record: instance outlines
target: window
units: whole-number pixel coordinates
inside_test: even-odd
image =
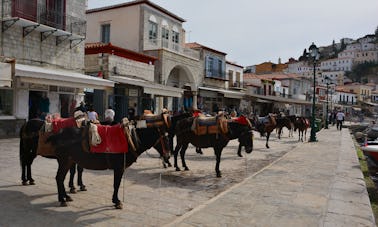
[[[110,24],[104,24],[102,25],[101,26],[101,42],[104,43],[109,43],[110,41]]]
[[[149,22],[149,40],[156,40],[157,38],[157,23],[150,21]]]
[[[46,7],[41,9],[40,16],[41,23],[56,28],[60,29],[65,30],[65,21],[66,17],[65,13],[66,7],[65,8],[66,3],[65,0],[46,0]]]
[[[19,17],[23,18],[36,22],[37,20],[37,0],[18,0],[16,5],[16,1],[13,2],[12,12],[12,16],[15,17]]]
[[[8,116],[13,114],[13,108],[12,110],[13,100],[13,90],[11,89],[4,88],[0,88],[0,116]]]
[[[169,30],[165,27],[163,27],[162,30],[162,46],[166,48],[170,47],[169,46]]]
[[[162,30],[162,38],[166,40],[170,39],[169,38],[169,30],[165,27],[163,27]]]
[[[175,31],[172,31],[172,42],[175,43],[179,43],[179,33]]]
[[[211,56],[206,56],[205,63],[205,73],[206,73],[205,77],[218,78],[222,79],[226,79],[225,64],[225,62],[221,59],[219,57]]]

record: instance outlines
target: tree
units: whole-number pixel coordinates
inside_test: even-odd
[[[375,35],[377,41],[378,40],[378,25],[375,31]]]
[[[359,64],[354,66],[351,71],[345,73],[345,76],[349,78],[354,82],[366,82],[367,80],[368,75],[375,74],[373,73],[374,69],[374,68],[378,67],[378,63],[366,62],[365,63]]]

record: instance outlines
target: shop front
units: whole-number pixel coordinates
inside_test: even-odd
[[[67,70],[55,69],[29,65],[15,64],[15,71],[13,83],[13,102],[12,115],[9,117],[23,121],[35,118],[43,119],[48,114],[57,113],[62,117],[69,117],[73,114],[75,107],[79,106],[80,102],[85,100],[85,90],[89,88],[100,90],[104,92],[111,91],[115,82],[93,77],[72,71]],[[19,130],[20,125],[17,125],[15,131]]]
[[[125,86],[130,88],[120,92],[116,91],[115,94],[115,99],[117,94],[123,94],[124,97],[122,98],[124,103],[122,109],[126,106],[129,108],[135,108],[137,115],[142,114],[144,110],[150,110],[155,113],[161,113],[162,109],[165,108],[171,110],[178,107],[179,100],[183,95],[183,89],[178,88],[155,83],[150,81],[122,76],[109,76],[109,79],[120,84],[115,87]],[[132,87],[132,90],[129,89]]]

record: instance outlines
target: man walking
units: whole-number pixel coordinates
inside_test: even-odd
[[[344,120],[345,116],[345,115],[341,109],[340,109],[336,115],[337,125],[337,129],[340,130],[342,129],[342,124]]]

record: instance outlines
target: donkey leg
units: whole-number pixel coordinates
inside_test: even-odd
[[[188,144],[184,144],[183,143],[182,148],[180,151],[180,156],[182,161],[182,165],[184,169],[184,170],[188,171],[189,169],[186,164],[185,159],[185,153],[188,147]]]
[[[118,193],[120,185],[124,171],[123,167],[119,167],[121,168],[115,168],[114,171],[114,179],[113,186],[114,190],[112,198],[112,202],[113,202],[116,209],[123,209],[123,205],[121,201],[120,201],[118,197]]]
[[[239,142],[238,151],[237,153],[239,157],[243,157],[243,155],[241,153],[242,147],[240,143]]]
[[[214,147],[214,151],[216,158],[216,163],[215,167],[216,175],[219,179],[221,176],[221,172],[219,166],[220,168],[221,154],[223,148],[218,148]]]
[[[270,148],[268,144],[269,139],[270,135],[270,133],[267,133],[266,140],[266,148]]]
[[[178,144],[177,144],[174,151],[174,166],[176,169],[176,171],[180,171],[180,168],[178,167],[177,158],[179,151],[180,150],[182,146]]]
[[[76,171],[76,164],[73,164],[69,171],[70,171],[70,176],[69,183],[70,193],[76,193],[76,189],[74,185],[74,178]]]
[[[72,198],[67,195],[65,189],[64,185],[64,181],[70,165],[66,162],[62,160],[58,161],[59,165],[56,177],[57,186],[58,190],[58,201],[60,202],[60,206],[67,206],[67,201],[72,201]]]
[[[87,191],[86,187],[83,183],[82,177],[83,173],[83,169],[84,170],[81,166],[77,165],[77,171],[78,173],[77,182],[80,187],[80,191]]]
[[[26,170],[26,164],[24,164],[21,160],[21,171],[22,171],[21,175],[22,185],[27,185]]]
[[[33,178],[32,179],[31,168],[31,163],[30,163],[28,164],[27,165],[27,180],[28,180],[30,185],[35,185],[35,182]]]

